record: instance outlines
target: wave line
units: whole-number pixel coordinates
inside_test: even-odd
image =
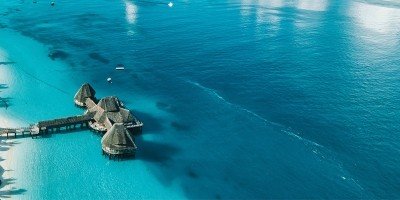
[[[272,122],[268,120],[260,115],[248,109],[236,104],[232,103],[228,101],[224,98],[215,90],[204,86],[196,82],[190,80],[186,80],[186,82],[187,82],[198,87],[207,92],[210,93],[219,99],[230,105],[251,115],[261,120],[266,124],[269,124],[283,128],[280,130],[290,136],[294,137],[300,140],[319,147],[324,147],[324,146],[308,139],[306,139],[297,134],[292,130],[289,128],[287,128],[281,124],[274,122]]]

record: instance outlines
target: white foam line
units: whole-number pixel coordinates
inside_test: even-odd
[[[292,130],[289,128],[287,128],[282,125],[281,124],[269,121],[265,118],[254,112],[236,104],[234,104],[228,101],[219,94],[216,90],[209,88],[206,87],[196,82],[189,80],[183,80],[186,82],[198,87],[204,91],[216,97],[229,105],[234,107],[240,110],[244,111],[261,120],[266,124],[269,124],[277,126],[281,128],[281,131],[289,136],[293,137],[305,143],[305,145],[311,145],[322,149],[326,149],[324,146],[310,140],[303,138],[297,134]],[[363,187],[355,180],[347,170],[343,169],[343,165],[341,161],[340,161],[334,158],[337,157],[333,155],[332,154],[330,159],[326,158],[323,154],[319,154],[317,150],[313,149],[313,153],[320,156],[325,160],[329,160],[333,161],[337,165],[340,170],[342,175],[339,175],[339,179],[340,178],[344,181],[350,181],[358,187],[361,191],[365,191]]]
[[[213,95],[222,100],[228,104],[246,112],[258,118],[266,123],[278,125],[278,124],[271,122],[257,114],[247,109],[240,106],[234,104],[226,100],[219,94],[214,90],[210,88],[208,88],[196,82],[190,81],[186,81],[192,84],[197,86],[202,89],[213,94]]]
[[[286,128],[285,129],[283,125],[273,122],[269,121],[263,117],[256,113],[243,107],[236,104],[234,104],[230,102],[225,99],[216,91],[214,89],[208,88],[196,82],[194,82],[190,80],[187,80],[185,81],[200,88],[207,92],[212,94],[217,97],[217,98],[234,107],[240,110],[244,111],[261,120],[266,124],[269,124],[284,128],[282,130],[282,131],[290,136],[294,137],[300,140],[305,142],[319,147],[323,147],[324,146],[317,143],[307,139],[303,138],[297,134],[290,130]]]
[[[304,141],[308,143],[310,143],[316,146],[323,148],[324,146],[310,140],[302,138],[302,137],[290,130],[282,130],[282,131],[291,136],[298,138],[300,140]]]

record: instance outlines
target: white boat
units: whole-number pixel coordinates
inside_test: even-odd
[[[107,78],[107,80],[110,84],[112,81],[112,80],[109,76],[109,78]]]
[[[118,70],[124,70],[125,68],[123,64],[118,64],[115,69]]]

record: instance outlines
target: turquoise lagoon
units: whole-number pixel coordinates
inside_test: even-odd
[[[400,69],[400,10],[396,2],[306,0],[288,1],[273,0],[193,1],[176,1],[171,9],[165,1],[133,1],[129,0],[97,1],[76,1],[58,0],[53,8],[47,1],[11,1],[0,1],[0,97],[6,98],[10,105],[7,109],[0,107],[0,127],[21,126],[45,119],[79,114],[84,111],[73,105],[72,97],[82,83],[90,82],[100,96],[118,95],[145,124],[144,133],[136,138],[138,150],[136,159],[120,162],[110,161],[101,155],[100,137],[89,131],[77,131],[38,139],[20,138],[2,141],[1,162],[4,182],[0,192],[0,198],[33,199],[161,199],[294,198],[399,198],[400,156],[399,122],[400,118],[400,79],[397,75]],[[122,73],[114,69],[120,62],[127,67]],[[108,76],[114,78],[111,85],[105,81]],[[54,51],[59,52],[58,56],[48,56]]]

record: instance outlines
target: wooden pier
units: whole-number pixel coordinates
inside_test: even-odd
[[[12,137],[17,138],[18,135],[23,137],[28,136],[35,137],[52,132],[52,133],[61,131],[62,130],[72,130],[78,128],[87,128],[89,121],[93,119],[94,113],[86,113],[88,114],[74,116],[70,117],[55,119],[51,120],[41,121],[36,124],[32,124],[28,127],[12,128],[6,128],[0,129],[0,135],[4,136],[4,134],[7,138]]]
[[[53,132],[57,131],[58,132],[64,129],[65,130],[71,130],[77,128],[77,127],[82,128],[87,128],[88,126],[89,121],[93,120],[94,113],[87,113],[87,114],[69,117],[50,120],[45,121],[41,121],[37,123],[38,134],[40,135],[42,134],[46,134],[50,131]]]
[[[36,135],[35,127],[33,126],[29,126],[31,127],[12,128],[5,128],[0,130],[0,135],[6,135],[7,138],[11,137],[9,136],[14,136],[15,139],[19,135],[23,137],[24,137],[28,135],[34,137],[32,136]]]
[[[119,158],[134,155],[137,148],[133,138],[133,134],[138,134],[142,132],[143,123],[136,118],[131,112],[130,110],[126,109],[122,103],[117,97],[113,96],[104,97],[98,101],[95,96],[95,90],[87,83],[83,84],[74,97],[74,101],[77,106],[86,109],[85,114],[62,118],[40,121],[38,123],[29,125],[29,127],[11,128],[0,128],[0,136],[9,138],[10,136],[16,138],[19,136],[23,137],[28,135],[33,138],[51,133],[73,130],[77,128],[90,128],[103,134],[102,143],[103,154],[107,155],[111,158]],[[6,101],[0,98],[0,103],[3,101],[7,110],[8,105]]]

